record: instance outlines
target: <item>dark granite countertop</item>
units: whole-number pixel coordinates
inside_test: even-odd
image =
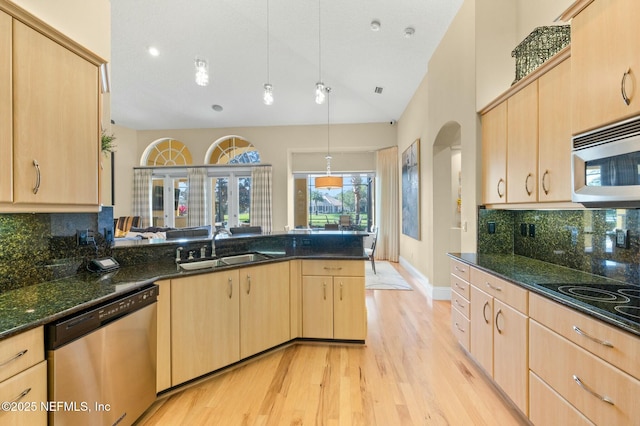
[[[32,285],[0,294],[0,340],[41,325],[47,324],[65,316],[88,309],[118,296],[150,284],[158,280],[213,272],[215,270],[238,268],[279,261],[286,261],[298,258],[315,259],[366,260],[366,256],[353,256],[320,254],[307,256],[273,256],[268,260],[246,264],[189,271],[178,271],[175,262],[166,260],[123,267],[113,272],[98,275],[87,271],[70,277]]]
[[[525,257],[511,254],[484,254],[462,253],[449,253],[449,256],[497,276],[508,281],[586,314],[604,321],[634,334],[640,336],[640,322],[634,322],[613,314],[598,306],[598,302],[586,302],[547,288],[543,284],[580,284],[586,286],[604,284],[635,286],[632,284],[624,283],[604,277]]]

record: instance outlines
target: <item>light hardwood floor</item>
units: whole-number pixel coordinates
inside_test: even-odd
[[[417,282],[398,264],[393,264],[413,287],[414,291],[384,290],[366,290],[369,327],[366,345],[295,344],[274,351],[258,359],[160,399],[137,424],[144,425],[374,425],[380,426],[413,425],[517,425],[528,424],[501,396],[455,341],[450,330],[450,302],[429,300]]]

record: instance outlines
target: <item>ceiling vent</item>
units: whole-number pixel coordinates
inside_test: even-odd
[[[383,92],[383,88],[381,87],[375,87],[374,92],[374,93],[379,94],[381,94]]]

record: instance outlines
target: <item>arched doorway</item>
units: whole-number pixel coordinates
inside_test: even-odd
[[[461,195],[462,172],[461,167],[462,156],[461,143],[461,125],[456,122],[448,122],[439,130],[433,145],[433,180],[434,184],[433,193],[433,228],[434,264],[433,278],[436,283],[449,282],[449,264],[446,252],[459,252],[461,247]]]

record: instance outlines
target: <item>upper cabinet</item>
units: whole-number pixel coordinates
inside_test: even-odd
[[[0,150],[2,154],[0,161],[0,212],[33,211],[45,212],[66,211],[94,211],[99,209],[100,112],[99,67],[102,60],[39,21],[26,19],[24,14],[16,10],[19,19],[3,13],[0,19],[0,56],[4,59],[0,63]]]
[[[509,204],[521,204],[545,202],[567,202],[571,200],[570,185],[570,174],[571,134],[569,120],[571,103],[570,98],[571,83],[570,79],[571,63],[570,52],[567,48],[515,85],[482,111],[483,202],[490,205]]]
[[[572,133],[576,134],[640,114],[640,48],[640,3],[636,0],[596,0],[590,2],[582,0],[576,5],[589,4],[572,18],[572,100]],[[569,15],[562,18],[567,20],[573,16]]]
[[[12,202],[12,189],[13,185],[12,168],[12,97],[11,74],[11,40],[12,18],[4,12],[0,11],[0,203],[8,202]]]

